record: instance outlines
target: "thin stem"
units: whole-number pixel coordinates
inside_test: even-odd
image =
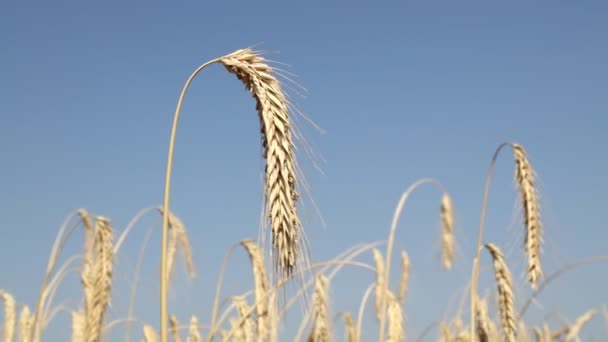
[[[512,146],[511,142],[503,142],[497,148],[490,163],[489,170],[486,179],[482,204],[476,249],[476,255],[473,262],[470,297],[470,336],[475,336],[475,298],[477,291],[477,286],[479,275],[479,261],[483,240],[483,231],[489,193],[494,167],[499,154],[504,146]]]
[[[161,307],[160,312],[160,332],[161,342],[167,342],[168,326],[167,294],[168,286],[167,249],[169,214],[169,198],[171,187],[171,180],[175,140],[179,116],[184,98],[188,88],[196,75],[209,65],[219,61],[219,57],[205,63],[200,66],[190,75],[183,88],[179,97],[174,115],[173,123],[170,138],[167,161],[163,205],[163,217],[162,230],[161,247],[160,298]]]

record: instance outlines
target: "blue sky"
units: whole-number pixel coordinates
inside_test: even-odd
[[[523,143],[537,172],[545,227],[544,258],[548,274],[574,259],[606,253],[605,193],[608,164],[605,156],[608,101],[608,46],[606,42],[608,6],[600,1],[491,4],[487,2],[399,2],[375,4],[355,1],[329,4],[320,2],[235,4],[227,2],[187,4],[88,4],[57,1],[40,5],[5,3],[0,4],[0,130],[2,234],[0,258],[4,260],[0,288],[10,289],[19,302],[34,306],[54,236],[65,217],[79,207],[111,218],[116,230],[122,230],[139,209],[161,204],[169,129],[179,91],[190,72],[203,61],[255,44],[290,72],[307,92],[290,94],[302,110],[327,132],[321,135],[303,120],[298,121],[324,172],[318,172],[304,152],[298,155],[325,226],[306,197],[301,210],[314,261],[327,260],[354,244],[386,239],[392,212],[403,189],[420,177],[436,177],[451,191],[457,212],[458,257],[454,271],[446,274],[439,268],[438,211],[440,192],[430,187],[420,189],[407,206],[397,234],[397,251],[405,247],[413,262],[411,289],[406,306],[408,336],[415,337],[431,322],[454,313],[457,302],[448,306],[468,284],[484,181],[492,151],[502,140]],[[262,199],[262,161],[254,103],[238,81],[219,66],[212,66],[195,80],[186,99],[178,132],[171,209],[183,219],[190,233],[199,272],[197,279],[187,281],[183,267],[179,269],[170,294],[170,310],[185,322],[193,312],[207,322],[221,260],[230,245],[244,238],[256,238]],[[136,317],[157,326],[159,219],[151,214],[140,222],[119,256],[110,320],[126,316],[130,283],[141,243],[149,226],[156,230],[147,251],[137,299]],[[529,293],[523,271],[522,233],[510,152],[498,160],[489,206],[486,239],[502,246],[512,266],[520,305]],[[606,264],[594,264],[573,271],[550,286],[527,318],[533,324],[546,315],[556,327],[563,318],[573,320],[587,309],[608,303]],[[332,282],[333,311],[355,311],[373,273],[348,268]],[[236,294],[250,287],[248,260],[240,250],[230,260],[224,295]],[[80,294],[77,275],[71,274],[59,294],[58,303],[77,308]],[[48,329],[48,338],[67,336],[68,316],[61,313]],[[488,257],[483,257],[482,289],[494,292]],[[604,321],[595,318],[587,332],[599,338],[607,334]],[[65,255],[80,252],[82,236],[76,234]],[[289,316],[286,337],[292,329],[298,308]],[[364,327],[375,328],[371,306]]]

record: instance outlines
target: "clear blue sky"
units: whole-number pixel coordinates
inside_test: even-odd
[[[457,303],[447,307],[467,284],[488,163],[496,146],[506,139],[524,144],[537,171],[546,229],[544,255],[548,274],[567,262],[587,256],[606,254],[606,140],[608,101],[608,4],[598,1],[491,4],[487,2],[362,3],[286,2],[273,4],[224,2],[160,5],[143,2],[136,4],[91,4],[54,2],[40,6],[5,2],[0,5],[0,155],[2,159],[0,208],[2,221],[0,288],[8,288],[20,302],[34,306],[54,236],[65,217],[79,207],[110,218],[119,231],[140,208],[161,204],[169,129],[177,97],[189,73],[203,61],[255,44],[283,65],[308,92],[291,94],[301,109],[328,133],[320,134],[302,120],[299,125],[321,162],[324,175],[315,170],[304,152],[299,157],[326,226],[306,199],[302,212],[314,262],[328,259],[356,243],[386,239],[393,210],[401,192],[417,178],[436,177],[451,191],[457,212],[458,258],[453,273],[443,273],[439,266],[438,217],[439,191],[422,187],[406,208],[395,247],[407,249],[413,262],[411,289],[406,306],[408,336],[414,338],[432,321],[454,313]],[[188,226],[200,276],[193,281],[186,280],[183,266],[179,268],[170,296],[170,310],[185,322],[193,312],[207,322],[221,258],[232,243],[257,235],[261,202],[262,161],[254,102],[232,75],[216,65],[203,72],[190,89],[178,133],[172,208]],[[151,214],[139,224],[119,255],[110,320],[125,317],[131,279],[145,230],[155,226],[140,280],[135,316],[157,326],[159,219]],[[521,304],[529,293],[524,277],[523,236],[513,178],[511,154],[505,153],[499,160],[490,198],[486,239],[501,244],[509,259],[518,285],[517,300]],[[607,264],[595,264],[576,270],[553,283],[527,318],[534,324],[547,314],[555,328],[563,317],[572,320],[587,309],[608,303]],[[334,311],[356,311],[363,292],[374,276],[365,270],[347,269],[336,278],[331,291]],[[235,294],[250,287],[248,260],[239,250],[230,261],[224,295]],[[80,297],[78,276],[71,274],[56,301],[75,308]],[[67,315],[61,314],[50,325],[47,338],[67,336]],[[483,256],[482,288],[494,291],[488,256]],[[588,331],[599,338],[608,334],[602,319],[595,319]],[[80,252],[82,236],[76,234],[65,254]],[[369,329],[376,326],[372,314],[366,316]]]

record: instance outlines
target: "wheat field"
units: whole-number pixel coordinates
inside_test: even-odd
[[[430,185],[440,192],[436,205],[440,230],[435,239],[439,243],[441,254],[439,265],[446,272],[452,272],[456,263],[457,205],[448,189],[436,178],[419,179],[404,191],[396,206],[386,239],[376,243],[362,243],[340,253],[334,259],[314,263],[309,256],[309,250],[298,204],[305,187],[301,170],[297,162],[295,141],[298,133],[292,118],[293,107],[272,63],[256,50],[244,48],[204,63],[191,74],[183,88],[178,101],[169,141],[163,205],[145,209],[123,230],[117,229],[109,218],[81,208],[68,216],[53,245],[36,302],[25,303],[11,294],[11,289],[0,289],[4,307],[2,334],[4,342],[31,342],[46,341],[45,332],[59,311],[69,312],[71,322],[69,329],[73,341],[107,341],[117,329],[126,341],[300,341],[364,341],[364,336],[374,336],[373,340],[394,342],[430,340],[431,331],[437,335],[438,341],[576,341],[591,319],[608,320],[608,309],[599,303],[565,325],[557,326],[549,321],[526,320],[526,312],[537,296],[562,274],[589,263],[608,260],[601,256],[580,260],[556,270],[547,270],[543,265],[542,249],[544,234],[535,170],[524,146],[516,142],[498,142],[488,170],[472,269],[467,284],[454,284],[454,289],[468,289],[458,295],[461,304],[455,315],[438,318],[422,336],[412,336],[408,331],[407,316],[417,314],[406,310],[410,279],[415,266],[406,250],[395,250],[396,231],[407,201],[419,187]],[[264,165],[263,191],[264,195],[262,231],[258,240],[247,238],[257,232],[243,232],[243,240],[235,242],[229,252],[239,249],[247,255],[253,278],[244,280],[251,286],[246,293],[222,293],[223,268],[217,279],[217,289],[212,306],[187,317],[177,317],[168,303],[169,292],[178,260],[183,260],[189,276],[193,277],[199,273],[192,256],[196,250],[206,248],[190,242],[188,227],[171,209],[170,201],[173,161],[180,111],[191,82],[207,67],[217,63],[238,79],[253,98],[260,128]],[[160,295],[158,299],[159,325],[138,320],[131,304],[125,317],[109,319],[108,312],[112,310],[116,263],[125,239],[142,215],[157,212],[156,220],[162,223],[161,246],[148,246],[160,251],[159,275]],[[523,241],[517,250],[526,266],[526,279],[532,295],[528,298],[517,298],[513,277],[499,241],[488,241],[484,239],[485,214],[494,167],[499,157],[509,153],[512,157],[511,166],[520,205]],[[332,306],[332,281],[346,267],[372,272],[374,280],[357,300],[359,311],[351,312]],[[79,304],[67,307],[55,300],[66,275],[71,272],[79,273],[81,293],[73,297]],[[64,247],[76,230],[83,230],[82,252],[74,256],[63,255]],[[492,273],[494,282],[492,287],[479,289],[480,279]],[[285,324],[288,311],[291,323],[295,318],[296,326],[286,329]],[[400,261],[398,267],[392,265],[395,254]],[[199,320],[202,315],[211,317],[207,323]],[[205,273],[206,280],[215,284],[215,279]]]

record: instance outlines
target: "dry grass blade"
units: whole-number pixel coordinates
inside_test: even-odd
[[[392,294],[389,299],[388,306],[388,331],[387,342],[405,342],[405,330],[403,322],[403,313],[399,301]]]
[[[0,289],[0,296],[4,302],[4,320],[3,331],[4,341],[13,341],[15,333],[16,319],[16,304],[14,299],[11,294],[4,290]]]
[[[264,261],[262,252],[258,246],[251,240],[245,240],[240,243],[244,247],[248,254],[252,265],[254,278],[254,291],[256,299],[256,313],[257,317],[258,339],[260,341],[266,341],[271,333],[270,330],[271,323],[269,319],[269,301],[267,297],[267,293],[269,289],[267,277],[264,266]]]
[[[169,318],[170,333],[174,342],[181,342],[181,338],[179,332],[179,323],[175,315],[173,313]]]
[[[379,322],[381,319],[383,307],[382,306],[386,293],[384,293],[386,284],[385,283],[385,270],[384,259],[380,251],[374,248],[372,251],[375,264],[376,264],[376,273],[375,296],[376,315]]]
[[[145,342],[157,342],[158,340],[158,335],[153,327],[148,325],[144,325],[143,329],[144,339]]]
[[[344,321],[345,327],[346,341],[349,342],[358,342],[359,340],[357,333],[356,327],[351,313],[349,312],[343,312],[341,315]]]
[[[408,255],[406,251],[401,251],[401,267],[399,287],[399,300],[403,305],[409,287],[410,265],[410,260]]]
[[[513,284],[511,275],[502,252],[499,247],[490,243],[485,245],[486,248],[490,253],[493,259],[494,270],[498,296],[498,306],[505,339],[505,341],[514,342],[516,338],[517,331],[513,297]]]
[[[330,323],[328,289],[328,280],[324,275],[320,274],[315,279],[315,288],[313,296],[313,324],[308,338],[308,342],[328,342],[332,340]]]
[[[72,342],[80,342],[84,340],[84,323],[85,325],[84,317],[82,313],[76,311],[72,311],[71,313],[72,319]]]
[[[276,78],[274,70],[268,65],[266,60],[256,52],[250,49],[242,49],[219,59],[227,70],[237,76],[256,100],[256,109],[259,115],[262,137],[263,155],[266,160],[265,191],[266,202],[265,206],[269,217],[272,233],[273,253],[275,269],[281,276],[291,275],[299,260],[300,254],[301,224],[297,212],[296,205],[299,196],[296,189],[297,169],[294,149],[288,101],[279,82]]]
[[[515,174],[517,181],[520,194],[524,217],[524,223],[526,227],[525,249],[527,254],[528,262],[528,280],[534,289],[535,288],[543,274],[541,260],[542,226],[540,216],[539,202],[535,184],[535,178],[534,171],[528,159],[524,148],[518,144],[512,144],[516,166],[516,170]]]
[[[597,313],[596,310],[589,310],[578,318],[572,326],[568,330],[568,332],[565,338],[566,342],[574,341],[578,336],[581,330],[593,317]]]
[[[441,224],[442,260],[442,265],[444,269],[449,270],[452,268],[454,256],[454,211],[451,198],[448,193],[444,193],[441,200]]]
[[[188,338],[188,342],[198,342],[202,341],[199,329],[199,325],[197,317],[193,315],[190,320]]]
[[[31,335],[32,331],[33,317],[30,310],[28,306],[24,306],[21,312],[19,319],[19,330],[20,342],[29,342],[32,340]]]
[[[90,297],[85,302],[85,340],[90,342],[99,341],[103,324],[104,316],[109,302],[111,290],[114,258],[113,253],[112,237],[113,233],[109,219],[99,216],[96,219],[95,244],[95,258],[91,274],[86,278],[85,291]]]

